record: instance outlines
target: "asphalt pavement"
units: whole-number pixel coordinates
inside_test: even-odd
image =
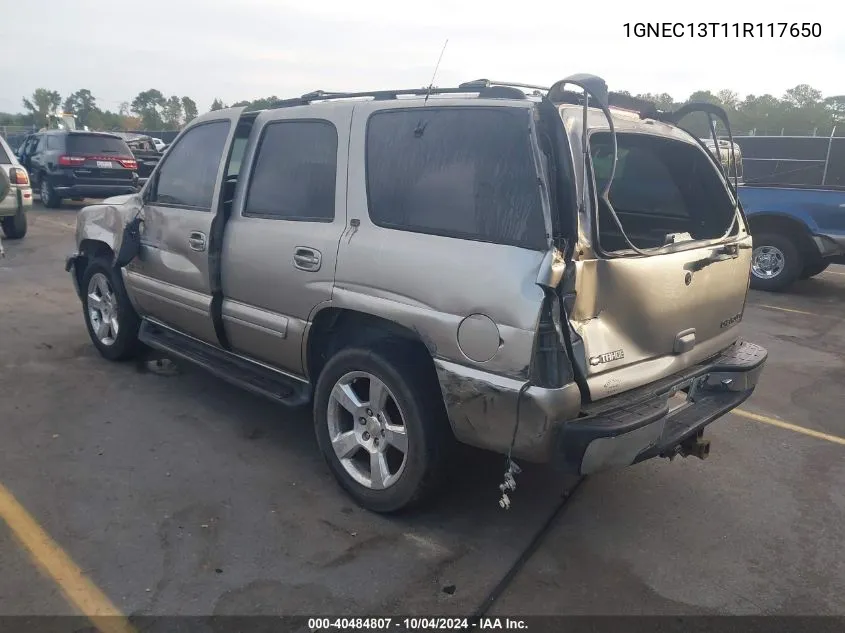
[[[112,606],[124,615],[372,614],[472,614],[501,579],[574,482],[543,467],[525,467],[508,512],[496,504],[504,458],[468,449],[452,485],[425,510],[399,518],[381,517],[359,509],[338,489],[319,455],[308,410],[290,411],[245,393],[191,367],[177,365],[175,372],[152,371],[144,362],[112,364],[98,356],[86,333],[80,306],[62,263],[72,248],[76,206],[49,211],[37,206],[30,215],[30,233],[21,241],[4,240],[7,256],[0,263],[0,490],[0,506],[0,615],[72,614],[79,610],[78,596]],[[768,347],[770,357],[761,384],[739,414],[730,414],[710,426],[711,458],[662,460],[588,478],[576,491],[537,550],[491,608],[493,614],[845,614],[845,419],[842,414],[845,379],[845,267],[835,267],[783,294],[751,293],[741,328],[745,337]],[[38,535],[29,546],[20,539],[21,524]]]

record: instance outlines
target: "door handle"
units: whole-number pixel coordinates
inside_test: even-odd
[[[194,231],[189,234],[188,241],[189,247],[193,250],[201,252],[205,250],[206,246],[206,235],[203,233],[198,231]]]
[[[314,272],[319,270],[321,266],[321,254],[318,250],[306,247],[296,247],[293,258],[294,266],[299,269],[305,271]]]

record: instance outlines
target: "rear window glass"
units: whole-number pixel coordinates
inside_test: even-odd
[[[619,133],[617,137],[618,151],[616,170],[610,192],[610,201],[617,212],[690,218],[707,217],[719,212],[732,214],[732,204],[717,170],[700,148],[681,142],[649,135]],[[599,192],[611,174],[612,148],[610,135],[606,133],[594,133],[590,141],[593,169]]]
[[[67,136],[66,144],[66,148],[69,153],[78,154],[109,154],[131,156],[131,152],[123,139],[108,136],[71,134]]]
[[[369,120],[367,131],[366,165],[370,216],[376,224],[390,228],[539,249],[546,248],[545,227],[537,171],[532,155],[529,131],[529,113],[511,108],[427,108],[375,112]]]
[[[0,143],[0,164],[12,164],[9,156],[5,150],[4,146]]]

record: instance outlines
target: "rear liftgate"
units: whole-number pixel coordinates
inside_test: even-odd
[[[681,119],[696,111],[708,115],[712,136],[716,139],[715,116],[731,131],[724,110],[710,104],[688,104],[674,113],[659,113],[652,104],[607,91],[606,82],[592,75],[574,75],[558,82],[549,90],[548,99],[557,106],[577,103],[583,106],[581,143],[583,176],[578,204],[578,218],[589,230],[580,232],[585,250],[595,250],[597,256],[578,262],[568,257],[561,291],[562,311],[569,324],[568,346],[578,371],[584,400],[593,402],[670,376],[721,352],[737,339],[732,327],[741,319],[748,290],[748,275],[736,274],[750,266],[751,242],[737,198],[718,157],[714,157],[697,137],[680,128],[692,137],[694,144],[667,135],[661,139],[678,151],[701,152],[701,156],[690,154],[690,160],[710,161],[714,182],[725,191],[712,194],[724,203],[722,210],[730,221],[725,234],[695,238],[687,233],[666,233],[663,245],[641,248],[634,243],[610,200],[611,187],[616,175],[619,150],[611,107],[636,110],[641,118],[676,125]],[[612,153],[609,176],[598,192],[590,150],[590,105],[599,108],[607,122]],[[603,249],[599,220],[600,206],[625,247],[615,251]],[[565,83],[580,87],[584,93],[564,91]]]

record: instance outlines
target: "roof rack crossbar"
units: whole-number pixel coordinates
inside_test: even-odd
[[[481,88],[487,88],[495,86],[510,87],[534,90],[548,92],[550,88],[547,86],[543,86],[518,82],[500,81],[485,79],[479,79],[459,84],[459,88],[472,88],[476,89]]]

